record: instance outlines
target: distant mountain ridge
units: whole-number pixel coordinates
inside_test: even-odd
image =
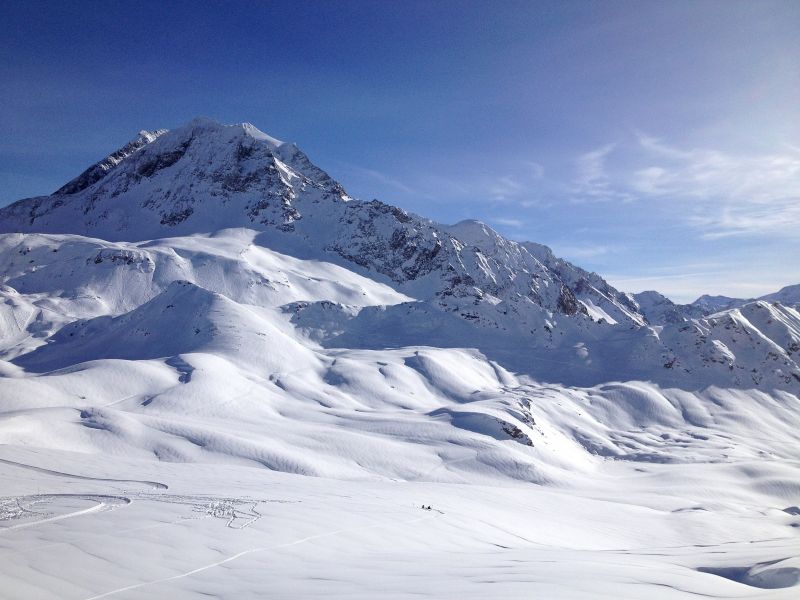
[[[662,294],[656,291],[649,291],[633,294],[642,312],[651,324],[660,324],[707,316],[716,313],[741,307],[747,304],[758,301],[775,302],[788,306],[795,306],[800,304],[800,284],[787,286],[777,292],[750,299],[704,295],[689,304],[677,304]]]

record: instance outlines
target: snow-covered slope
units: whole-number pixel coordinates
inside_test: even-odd
[[[800,458],[800,313],[792,304],[796,289],[719,312],[673,304],[655,291],[631,296],[537,244],[512,242],[476,220],[444,226],[383,203],[356,201],[300,151],[245,124],[228,126],[200,118],[174,131],[141,132],[135,139],[48,197],[23,200],[0,211],[0,472],[7,496],[0,499],[0,545],[13,558],[0,566],[1,590],[13,590],[11,597],[252,597],[320,594],[325,580],[329,597],[375,597],[387,584],[396,597],[439,596],[443,584],[475,598],[497,597],[482,581],[498,581],[505,595],[529,598],[532,572],[550,597],[676,597],[714,592],[747,598],[768,586],[790,592],[800,568],[787,552],[797,543],[798,465]],[[585,587],[565,575],[544,575],[552,556],[578,565],[602,585]],[[107,530],[119,531],[117,566],[134,554],[132,572],[96,562],[113,551],[102,541]],[[310,543],[321,551],[311,578],[287,549]],[[174,551],[166,552],[157,528],[173,532]],[[65,562],[53,561],[49,548],[71,547]],[[364,572],[386,572],[389,583],[379,586]],[[279,569],[247,561],[266,554]],[[333,555],[345,566],[335,578],[329,570]],[[622,589],[627,577],[643,582],[633,591]],[[409,527],[383,530],[389,520]]]

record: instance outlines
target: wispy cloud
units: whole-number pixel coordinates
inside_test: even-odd
[[[492,219],[492,223],[504,226],[517,228],[521,227],[525,224],[522,220],[513,218],[498,217]]]
[[[402,181],[387,175],[379,171],[363,167],[352,165],[347,165],[347,169],[351,171],[355,174],[366,178],[370,178],[383,184],[409,194],[415,194],[418,192]]]
[[[623,199],[625,195],[614,182],[607,171],[606,164],[609,157],[618,145],[608,144],[578,156],[576,160],[577,174],[571,190],[574,201]]]
[[[560,256],[575,260],[587,259],[591,259],[606,255],[617,249],[605,244],[562,245],[560,244],[554,244],[554,251]]]
[[[507,200],[520,194],[526,187],[516,179],[507,175],[501,176],[489,182],[487,191],[490,198],[494,200]]]
[[[418,174],[412,185],[417,189],[426,190],[430,196],[442,201],[453,200],[482,203],[489,203],[499,205],[512,205],[524,208],[540,206],[543,201],[542,190],[550,183],[545,178],[545,167],[539,163],[531,160],[506,161],[501,170],[486,164],[483,169],[476,169],[472,166],[466,171],[453,173],[441,172]]]
[[[535,179],[540,179],[544,178],[545,174],[545,169],[543,165],[537,162],[533,161],[523,161],[522,163],[530,169],[530,176]]]
[[[800,197],[800,152],[787,148],[782,154],[750,155],[734,155],[716,150],[702,149],[686,150],[666,145],[657,139],[639,134],[638,139],[640,147],[646,154],[644,158],[659,163],[634,172],[633,183],[641,182],[642,186],[633,188],[645,194],[690,197],[701,199],[724,199],[732,203],[763,203],[787,196]]]
[[[633,144],[609,144],[578,156],[572,189],[577,201],[629,201],[634,199],[670,202],[704,238],[713,239],[735,235],[756,234],[796,234],[796,227],[800,225],[800,149],[785,145],[776,153],[747,155],[702,148],[682,148],[637,131]]]
[[[559,204],[639,203],[639,215],[648,202],[653,203],[653,219],[658,220],[659,227],[682,230],[696,239],[715,240],[735,236],[794,236],[800,224],[800,148],[784,145],[768,153],[746,153],[676,144],[636,130],[627,138],[596,147],[575,157],[570,169],[547,168],[532,159],[503,161],[500,166],[480,163],[462,171],[436,169],[426,172],[411,172],[399,177],[396,173],[344,164],[352,177],[362,180],[364,189],[370,189],[375,182],[392,201],[391,194],[466,206],[480,204],[480,210],[498,211],[502,219],[520,220],[518,210],[561,210]],[[610,213],[629,209],[609,206]],[[489,217],[476,210],[475,216]]]
[[[581,155],[578,157],[579,177],[582,182],[589,185],[598,183],[602,184],[607,183],[609,179],[605,169],[605,163],[606,159],[615,148],[617,144],[609,144]]]
[[[775,198],[767,202],[755,202],[747,204],[733,203],[716,208],[707,208],[689,217],[689,223],[701,231],[701,238],[710,240],[742,235],[767,235],[784,234],[797,235],[797,229],[800,225],[800,196],[789,198]]]

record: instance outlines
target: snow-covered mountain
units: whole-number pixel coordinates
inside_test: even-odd
[[[301,257],[330,261],[389,285],[414,301],[377,312],[370,310],[354,315],[345,307],[334,307],[351,330],[360,331],[365,321],[373,334],[392,330],[380,324],[402,318],[414,334],[404,342],[482,347],[499,356],[511,352],[514,366],[567,383],[597,383],[610,376],[672,382],[681,379],[685,384],[760,385],[793,390],[800,372],[791,348],[796,336],[795,312],[788,312],[786,331],[754,337],[744,334],[731,349],[708,324],[688,325],[690,320],[717,311],[718,305],[708,302],[679,309],[619,292],[600,277],[555,257],[545,245],[511,242],[479,222],[469,221],[445,227],[378,201],[362,202],[349,198],[342,186],[313,164],[295,145],[281,142],[246,124],[226,126],[207,119],[196,119],[175,131],[142,132],[132,141],[51,195],[20,201],[0,211],[0,231],[75,234],[120,242],[128,242],[210,232],[239,227],[262,231],[254,243]],[[27,278],[44,269],[60,270],[59,257],[53,256],[42,264],[28,263],[30,272],[20,269],[20,264],[2,274],[11,279]],[[470,328],[446,324],[454,319],[472,324]],[[355,340],[351,331],[348,343],[371,344],[369,339]],[[157,287],[144,285],[153,294]]]
[[[706,315],[742,306],[753,299],[748,300],[719,295],[712,296],[710,295],[704,295],[686,306],[689,311],[698,311],[702,314]]]
[[[777,303],[792,307],[800,304],[800,284],[785,287],[777,292],[750,299],[704,295],[691,303],[682,305],[676,304],[661,294],[655,291],[648,291],[633,295],[641,311],[652,324],[662,324],[666,322],[685,321],[740,307],[758,301]]]
[[[674,303],[663,295],[655,291],[647,291],[633,295],[642,314],[647,318],[648,322],[654,325],[662,325],[670,323],[683,323],[721,313],[726,313],[736,309],[744,308],[752,304],[771,304],[776,307],[780,306],[797,309],[800,304],[800,285],[787,286],[776,292],[752,299],[743,299],[724,296],[702,296],[690,304],[678,304]]]
[[[70,503],[100,501],[110,511],[131,502],[205,506],[196,494],[157,497],[131,488],[154,483],[156,471],[185,490],[202,480],[218,492],[209,515],[241,519],[244,503],[252,503],[249,519],[260,519],[267,501],[253,499],[264,470],[332,478],[319,485],[348,499],[355,484],[360,494],[398,501],[401,481],[462,513],[455,534],[422,536],[402,552],[445,544],[481,554],[540,538],[579,552],[648,546],[649,541],[616,525],[584,540],[578,532],[592,528],[596,514],[656,527],[673,548],[696,548],[729,542],[732,521],[748,540],[782,540],[791,524],[800,446],[800,320],[797,285],[761,299],[723,306],[715,299],[678,306],[656,292],[628,295],[538,244],[513,242],[476,220],[444,226],[376,200],[356,200],[294,145],[276,140],[248,124],[228,125],[197,118],[179,129],[144,132],[49,196],[26,199],[0,210],[0,474],[14,485],[14,498],[0,500],[0,518],[28,528],[24,508],[42,503],[69,517],[86,513]],[[312,523],[353,518],[313,484],[269,475],[300,507],[294,518]],[[94,581],[67,597],[99,597],[180,580],[200,571],[180,557],[178,573],[161,565],[132,585],[122,573]],[[751,555],[747,577],[778,587],[800,572],[792,562],[770,568],[772,558],[784,560],[788,541]],[[186,534],[209,552],[203,571],[272,546],[219,549],[213,532]],[[16,589],[56,598],[63,591],[37,575],[47,570],[37,559],[13,576]],[[103,475],[80,478],[62,464],[37,467],[35,458],[56,462],[63,453]],[[354,536],[347,554],[379,540],[352,524],[324,534]],[[183,523],[184,516],[167,513],[145,526],[133,519],[124,532]],[[45,477],[67,478],[45,497],[28,489]],[[706,590],[702,568],[717,568],[702,561],[691,567],[698,595]],[[68,484],[90,481],[106,491],[74,493]],[[704,483],[710,475],[725,489],[730,505]],[[241,577],[231,589],[254,595],[250,577]],[[486,523],[470,529],[475,506],[486,512]],[[531,482],[553,494],[528,501]],[[560,525],[545,535],[540,509]],[[94,553],[79,551],[77,565],[89,569]],[[317,539],[313,531],[286,546]],[[192,598],[196,590],[181,587],[175,594]],[[522,525],[514,510],[533,514]],[[33,479],[15,481],[21,468]],[[470,495],[452,490],[471,484]],[[57,534],[50,545],[67,543]]]
[[[800,304],[800,284],[786,286],[776,292],[759,297],[758,300],[770,302],[778,302],[788,306]]]

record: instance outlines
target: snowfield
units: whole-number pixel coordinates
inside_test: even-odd
[[[5,599],[194,598],[796,598],[800,590],[800,317],[797,285],[758,300],[704,299],[678,306],[656,292],[628,295],[537,244],[511,242],[477,221],[442,226],[385,204],[353,200],[294,145],[281,142],[248,125],[225,126],[200,118],[175,131],[144,132],[51,196],[24,200],[0,211],[0,446],[0,597]]]

